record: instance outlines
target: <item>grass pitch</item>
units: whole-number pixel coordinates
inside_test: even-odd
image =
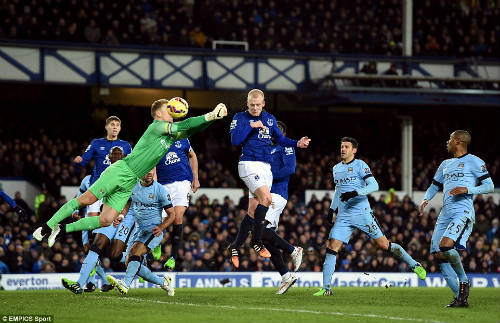
[[[0,319],[5,315],[53,315],[53,322],[183,322],[284,322],[288,323],[303,322],[415,322],[500,322],[500,291],[496,288],[472,288],[469,300],[470,308],[444,308],[452,299],[450,290],[445,288],[335,288],[333,297],[316,297],[310,296],[318,289],[308,288],[291,288],[286,295],[275,295],[276,290],[268,288],[237,288],[191,289],[177,289],[175,297],[170,297],[161,289],[131,289],[127,296],[122,296],[115,290],[108,293],[95,292],[75,295],[66,290],[12,291],[0,291]]]

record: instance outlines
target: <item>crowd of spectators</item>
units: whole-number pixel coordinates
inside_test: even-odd
[[[29,217],[21,218],[10,210],[8,205],[0,200],[0,273],[22,273],[79,272],[84,256],[80,233],[66,234],[50,249],[45,242],[37,243],[31,235],[39,220],[20,195],[16,193],[16,203],[26,206]],[[223,201],[211,200],[203,196],[190,205],[185,216],[184,241],[179,252],[178,271],[233,271],[228,259],[227,244],[235,238],[238,225],[247,207],[248,199],[243,197],[238,204],[226,197]],[[429,249],[433,228],[438,214],[434,208],[427,211],[423,217],[419,217],[417,207],[407,196],[400,200],[395,196],[388,202],[383,194],[378,201],[369,199],[383,231],[390,240],[404,246],[412,257],[419,261],[430,272],[437,272],[439,267]],[[329,196],[320,201],[314,196],[307,204],[299,203],[295,197],[291,197],[282,215],[278,233],[293,244],[304,248],[305,254],[300,271],[321,271],[325,253],[324,244],[329,228],[325,221],[330,203]],[[479,195],[475,200],[476,222],[466,250],[461,252],[465,270],[469,272],[500,273],[500,236],[498,215],[500,211],[499,205],[494,203],[492,198],[485,199]],[[404,272],[410,270],[405,265],[377,248],[373,242],[361,231],[356,230],[349,244],[341,251],[337,265],[338,271],[365,271]],[[258,258],[249,246],[249,237],[240,250],[240,271],[270,271],[274,270],[269,260]],[[152,270],[161,271],[163,262],[170,253],[170,231],[163,239],[163,258],[150,264]],[[106,272],[124,269],[113,264],[105,256],[101,261]],[[46,200],[39,208],[55,209],[65,201],[50,202]],[[286,256],[286,263],[291,268],[291,259]]]
[[[360,144],[356,157],[365,161],[370,165],[381,190],[401,189],[401,134],[400,123],[397,118],[378,115],[354,116],[319,115],[317,121],[310,115],[304,117],[310,118],[310,126],[300,123],[301,117],[296,114],[279,113],[278,117],[287,123],[289,137],[296,138],[306,135],[312,138],[312,143],[308,149],[296,149],[297,163],[295,175],[290,178],[289,190],[291,195],[296,195],[302,203],[306,189],[333,189],[331,174],[332,167],[340,161],[338,141],[342,136],[348,135],[357,138]],[[78,186],[82,179],[92,171],[93,161],[87,168],[81,168],[72,162],[74,157],[82,154],[92,138],[90,134],[91,130],[102,129],[103,121],[87,129],[87,133],[79,129],[77,138],[67,138],[50,132],[50,126],[45,129],[32,127],[30,132],[23,133],[17,126],[10,131],[7,114],[4,133],[0,129],[0,177],[24,178],[45,189],[55,198],[60,198],[60,186]],[[445,118],[430,120],[427,115],[414,118],[413,163],[413,189],[423,191],[428,188],[441,161],[450,157],[445,145],[451,131],[458,129],[465,128],[472,133],[470,152],[477,155],[484,160],[495,185],[500,185],[500,158],[498,154],[500,142],[497,138],[492,138],[488,132],[495,127],[495,118],[473,122],[458,119],[453,122]],[[221,124],[213,127],[202,136],[195,136],[189,140],[199,159],[199,178],[202,187],[213,188],[232,188],[243,187],[237,173],[236,162],[240,153],[240,148],[231,145],[227,125]],[[130,138],[138,139],[144,126],[137,127],[136,114],[122,111],[119,115],[124,125],[120,137],[134,143]],[[333,123],[337,126],[325,137],[323,130]],[[62,124],[56,123],[58,130],[65,132]],[[48,125],[55,120],[47,120]],[[67,130],[72,131],[72,124]],[[470,126],[464,127],[466,121]]]
[[[199,0],[193,1],[165,0],[132,0],[122,5],[119,1],[35,0],[30,1],[12,0],[0,0],[0,38],[6,38],[53,41],[83,42],[110,45],[147,45],[210,48],[212,40],[231,40],[248,42],[251,50],[289,51],[295,52],[352,53],[391,55],[402,55],[402,0],[308,1],[257,0],[231,1]],[[463,1],[446,0],[436,1],[414,1],[413,42],[415,56],[455,56],[464,57],[477,56],[500,57],[499,40],[500,35],[498,2],[489,0]]]

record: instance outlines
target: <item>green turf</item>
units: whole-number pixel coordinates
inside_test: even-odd
[[[443,288],[335,288],[333,297],[312,297],[317,288],[292,288],[286,295],[275,295],[276,290],[268,288],[221,288],[217,289],[177,289],[175,297],[170,297],[161,289],[131,289],[127,296],[122,296],[115,290],[109,293],[94,292],[89,294],[75,295],[66,290],[30,291],[0,291],[0,315],[11,314],[52,314],[55,322],[240,322],[418,322],[498,322],[500,317],[500,291],[496,288],[472,288],[469,300],[470,308],[442,308],[452,300],[450,289]]]

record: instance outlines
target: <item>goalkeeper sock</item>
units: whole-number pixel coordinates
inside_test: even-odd
[[[255,211],[254,218],[253,243],[262,243],[262,237],[264,229],[265,216],[268,210],[268,207],[266,207],[261,204],[259,204],[256,209]]]
[[[440,268],[443,275],[448,285],[458,299],[459,291],[459,286],[458,277],[456,273],[451,265],[448,261],[440,259]]]
[[[326,254],[325,261],[323,265],[323,288],[326,289],[331,289],[331,280],[332,276],[335,271],[336,262],[336,258],[337,252],[329,248],[326,248]]]
[[[183,230],[183,225],[182,223],[180,224],[175,224],[173,225],[172,236],[171,256],[175,259],[177,258],[178,254],[179,247],[181,243]]]
[[[442,247],[444,248],[440,248],[443,254],[449,262],[451,266],[455,272],[458,277],[460,282],[468,282],[468,279],[464,270],[460,257],[459,253],[454,248],[450,247]],[[447,248],[452,248],[450,249]]]
[[[418,263],[402,248],[399,244],[390,242],[389,249],[392,254],[397,258],[400,260],[404,261],[406,263],[411,267],[409,268],[414,268]]]
[[[52,229],[60,222],[68,217],[73,214],[74,211],[79,209],[80,207],[77,199],[75,198],[74,198],[64,204],[47,222],[47,226],[51,229]]]
[[[66,225],[66,232],[80,231],[87,230],[92,230],[101,227],[98,216],[91,216],[93,217],[89,217],[83,218],[75,222]]]
[[[244,243],[250,232],[254,224],[254,219],[253,219],[247,214],[246,213],[240,224],[239,230],[237,236],[235,240],[232,244],[232,247],[237,248],[238,248]]]
[[[264,230],[263,237],[264,240],[268,241],[278,248],[289,254],[292,254],[295,248],[295,247],[282,238],[273,230],[269,228],[265,228]]]

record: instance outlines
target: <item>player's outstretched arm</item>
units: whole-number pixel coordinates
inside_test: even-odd
[[[196,117],[189,118],[185,120],[178,122],[172,123],[167,126],[167,130],[169,134],[174,135],[177,140],[188,138],[194,134],[201,131],[205,129],[215,121],[224,118],[227,114],[227,108],[223,103],[219,103],[214,109],[214,110],[204,115]]]

